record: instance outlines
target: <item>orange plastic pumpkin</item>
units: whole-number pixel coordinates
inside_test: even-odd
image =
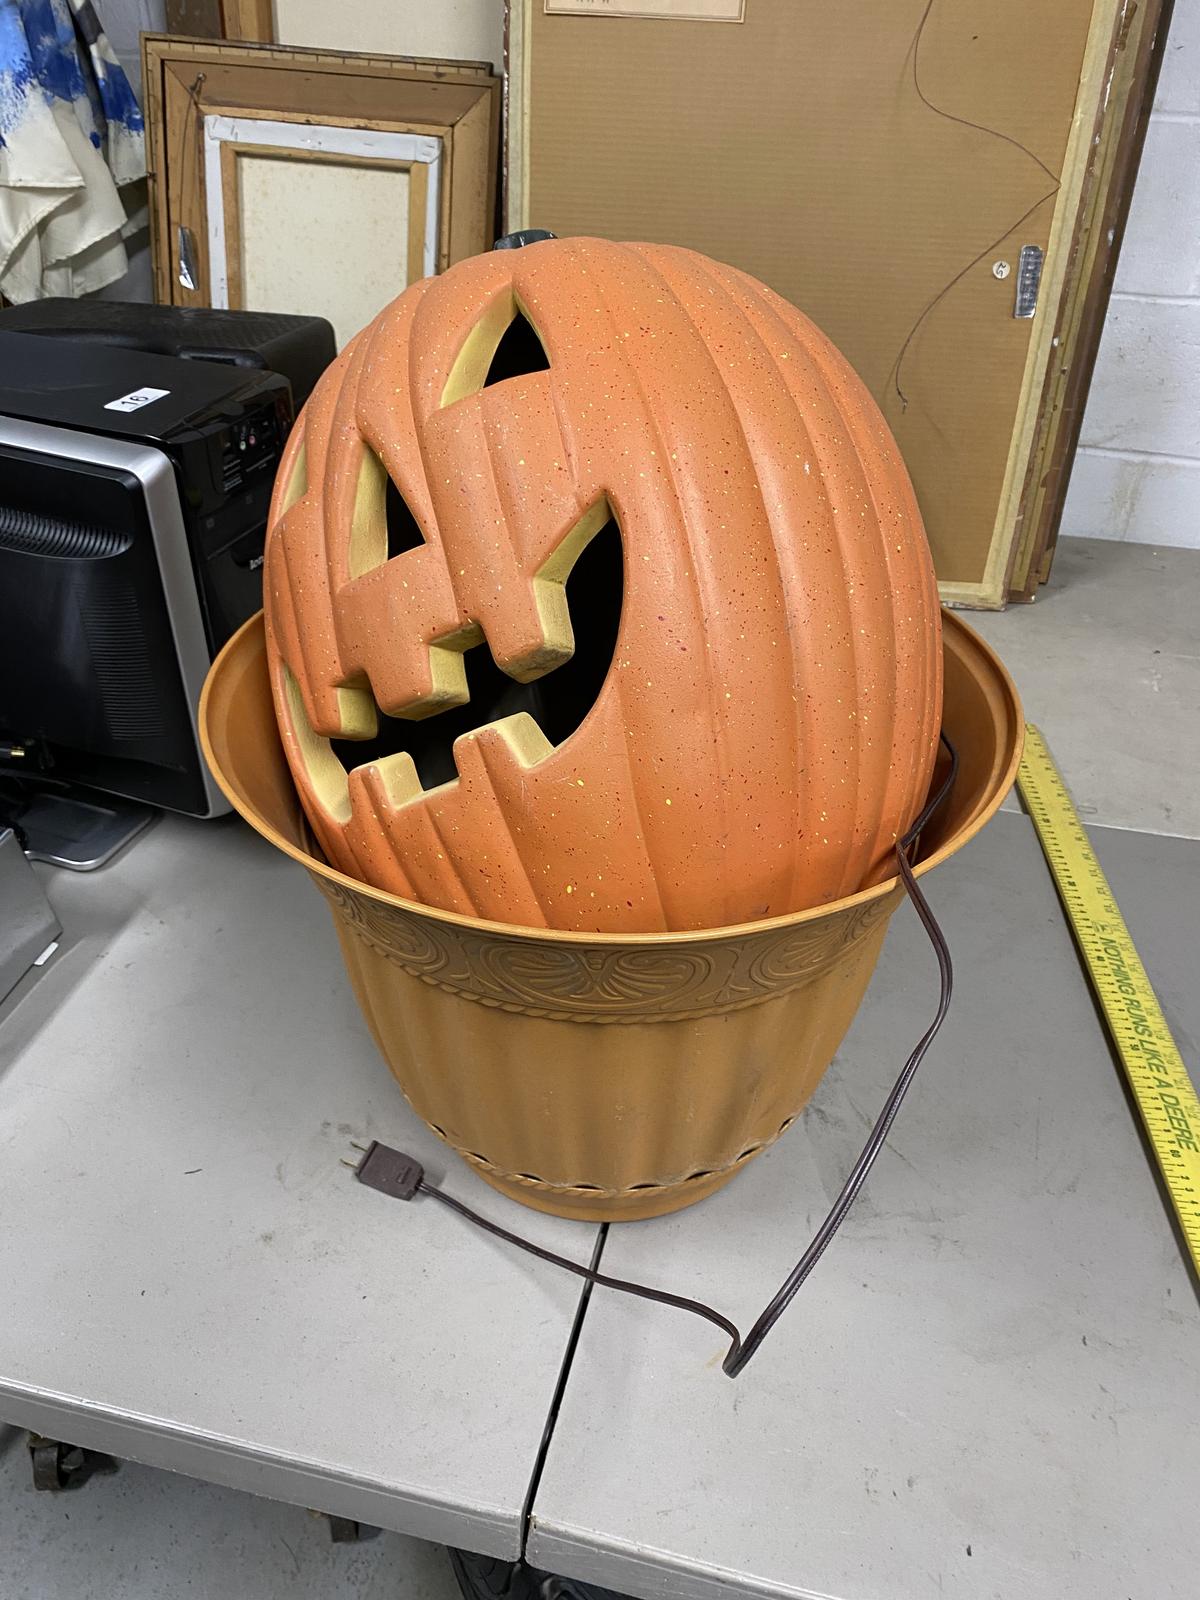
[[[293,433],[277,484],[265,564],[268,644],[278,719],[302,805],[331,864],[371,885],[441,908],[511,923],[595,931],[680,930],[771,917],[847,895],[889,872],[892,846],[927,796],[942,709],[940,619],[932,563],[910,483],[882,416],[849,365],[804,316],[750,276],[680,248],[571,238],[478,256],[410,288],[357,337],[323,378]]]

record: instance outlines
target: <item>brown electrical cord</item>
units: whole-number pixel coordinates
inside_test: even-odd
[[[909,855],[924,828],[949,795],[958,772],[958,755],[944,732],[939,736],[951,759],[946,778],[896,846],[899,877],[936,952],[940,975],[940,995],[935,1015],[905,1063],[864,1146],[831,1209],[799,1261],[743,1339],[735,1323],[705,1303],[603,1273],[545,1249],[487,1219],[462,1202],[420,1178],[416,1190],[434,1198],[488,1232],[591,1283],[690,1312],[720,1328],[732,1340],[722,1368],[731,1379],[740,1374],[818,1262],[857,1197],[883,1145],[919,1065],[943,1023],[951,1001],[953,986],[952,962],[947,942],[912,870]]]
[[[419,1191],[430,1195],[487,1231],[542,1259],[558,1266],[594,1284],[619,1290],[693,1313],[713,1323],[732,1339],[734,1347],[740,1346],[740,1334],[735,1324],[718,1312],[701,1302],[619,1278],[609,1276],[541,1247],[482,1216],[460,1201],[422,1179],[418,1186]]]

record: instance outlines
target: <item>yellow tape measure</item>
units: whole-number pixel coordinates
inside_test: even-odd
[[[1033,822],[1144,1123],[1194,1263],[1200,1271],[1200,1102],[1111,890],[1040,731],[1028,723],[1017,787]]]

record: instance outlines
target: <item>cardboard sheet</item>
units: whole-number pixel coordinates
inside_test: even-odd
[[[882,406],[915,480],[941,580],[956,598],[999,604],[1013,528],[996,526],[1035,320],[1013,317],[1017,261],[1022,244],[1047,246],[1093,12],[1092,0],[1010,0],[1003,8],[982,0],[933,0],[913,56],[927,0],[861,0],[851,8],[806,0],[747,0],[741,25],[546,13],[540,0],[530,0],[521,13],[525,162],[515,193],[522,221],[558,232],[683,243],[752,272],[807,312],[848,355]]]

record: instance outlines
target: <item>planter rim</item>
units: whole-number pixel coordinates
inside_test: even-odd
[[[673,947],[749,937],[798,926],[886,898],[901,885],[897,874],[853,895],[770,918],[699,929],[615,933],[556,929],[477,918],[404,898],[344,874],[290,840],[245,800],[226,776],[213,751],[208,730],[208,707],[216,683],[251,639],[265,628],[261,609],[232,634],[214,660],[205,681],[199,703],[198,723],[203,754],[218,784],[235,810],[266,840],[315,875],[390,908],[460,930],[522,941],[615,949]],[[982,658],[1005,702],[1010,726],[1010,749],[1007,762],[991,793],[971,818],[935,851],[915,865],[913,874],[919,878],[954,854],[980,831],[999,808],[1014,781],[1021,758],[1024,732],[1023,712],[1014,683],[999,657],[987,642],[953,612],[942,607],[943,628],[956,635]]]

